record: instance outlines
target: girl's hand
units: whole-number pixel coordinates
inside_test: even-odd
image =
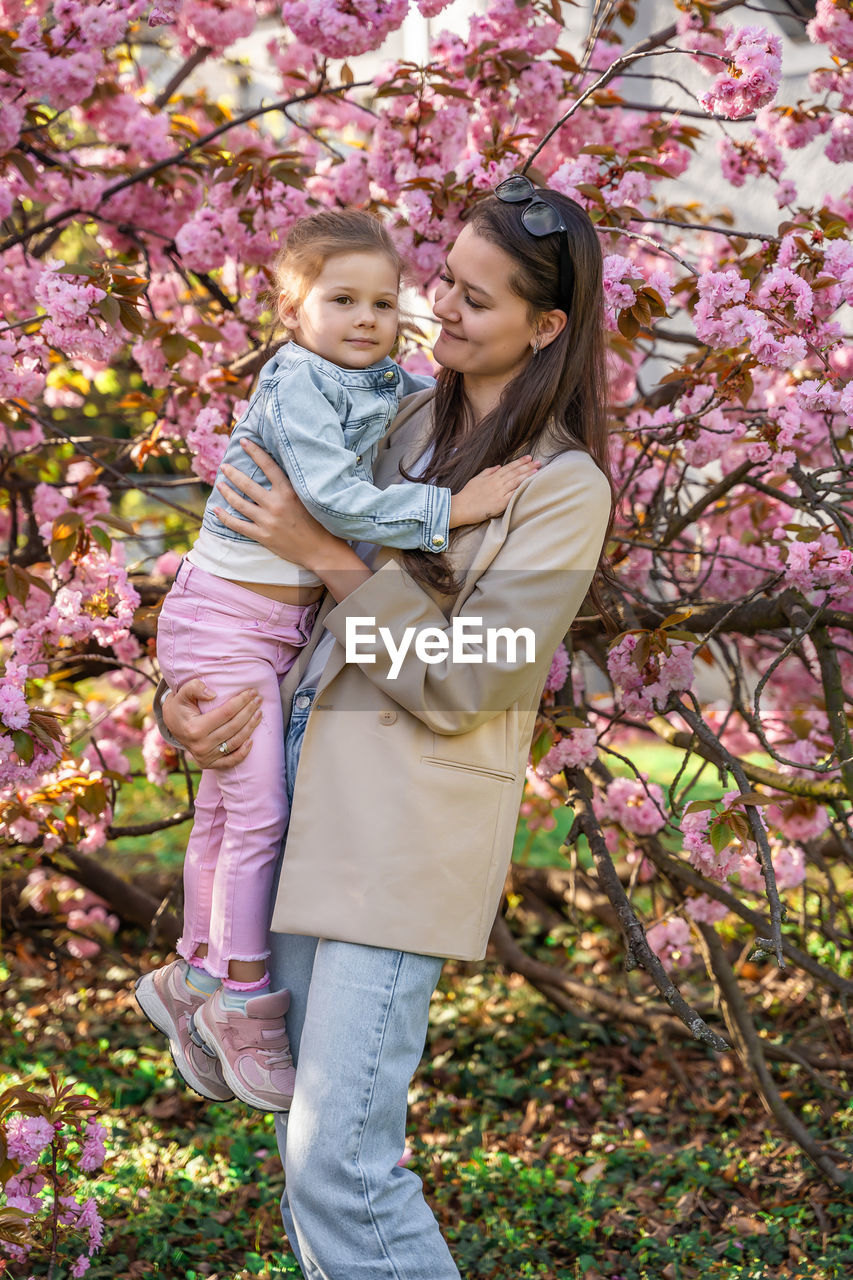
[[[200,704],[215,697],[200,678],[194,678],[166,698],[162,705],[163,720],[171,735],[184,746],[202,768],[226,769],[246,758],[252,746],[252,733],[261,719],[261,699],[254,690],[247,690],[233,696],[216,709],[204,712]],[[219,751],[223,742],[227,747],[227,752]]]
[[[244,440],[241,445],[271,483],[270,490],[258,484],[239,470],[225,463],[222,469],[229,483],[219,482],[217,487],[240,516],[216,507],[216,514],[227,527],[261,544],[279,556],[309,569],[319,560],[328,559],[329,551],[344,544],[327,530],[307,511],[284,472],[266,452],[256,445]]]
[[[504,465],[488,468],[471,479],[458,494],[452,495],[451,502],[450,527],[475,524],[503,513],[513,493],[523,481],[538,470],[541,463],[532,459],[531,454]]]

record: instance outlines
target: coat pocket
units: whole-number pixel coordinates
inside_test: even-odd
[[[436,757],[422,756],[420,763],[461,772],[465,772],[506,782],[516,782],[516,775],[510,772],[490,768],[476,764],[449,760]]]

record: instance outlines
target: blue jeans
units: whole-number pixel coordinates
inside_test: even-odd
[[[272,933],[269,964],[273,987],[286,986],[292,991],[287,1027],[298,1070],[290,1115],[276,1115],[277,1136],[286,1179],[281,1211],[288,1238],[306,1280],[460,1280],[434,1216],[423,1198],[421,1178],[397,1164],[404,1151],[408,1086],[423,1053],[431,997],[443,964],[435,957],[297,935]],[[313,691],[299,690],[285,741],[289,800]]]

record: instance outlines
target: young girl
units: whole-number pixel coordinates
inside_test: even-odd
[[[261,1110],[286,1111],[291,1103],[295,1073],[284,1023],[290,997],[286,990],[271,991],[266,965],[272,880],[288,817],[279,683],[309,637],[323,587],[321,579],[224,524],[215,508],[237,515],[219,478],[205,510],[202,529],[160,611],[157,656],[170,691],[200,675],[218,706],[248,683],[258,690],[262,708],[250,752],[227,771],[203,770],[184,867],[184,919],[177,960],[137,980],[137,1001],[154,1026],[168,1036],[178,1071],[196,1091],[215,1100],[235,1096]],[[337,537],[438,553],[445,549],[450,529],[500,515],[517,486],[538,466],[529,456],[481,472],[454,494],[446,487],[410,482],[379,489],[372,482],[372,461],[403,395],[432,386],[432,379],[411,377],[388,357],[398,337],[398,297],[402,263],[386,230],[376,218],[358,211],[326,211],[297,222],[277,263],[278,311],[290,339],[264,367],[246,412],[234,428],[224,460],[267,488],[270,484],[242,447],[245,440],[259,444],[279,462],[308,510]],[[224,739],[218,747],[223,756],[236,748]]]

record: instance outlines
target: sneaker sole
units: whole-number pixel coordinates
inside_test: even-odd
[[[289,1111],[293,1098],[281,1095],[286,1100],[280,1105],[275,1105],[253,1093],[234,1071],[227,1059],[224,1048],[219,1041],[213,1028],[208,1023],[204,1016],[206,1006],[200,1006],[191,1019],[190,1028],[209,1048],[214,1050],[227,1085],[233,1092],[234,1096],[256,1110],[268,1113],[285,1113]]]
[[[155,1029],[167,1037],[171,1055],[176,1069],[184,1081],[193,1091],[206,1100],[215,1101],[228,1101],[234,1098],[234,1093],[214,1093],[209,1091],[210,1087],[197,1076],[174,1034],[174,1025],[167,1009],[157,991],[151,975],[146,974],[137,979],[135,985],[135,998],[146,1018]]]

